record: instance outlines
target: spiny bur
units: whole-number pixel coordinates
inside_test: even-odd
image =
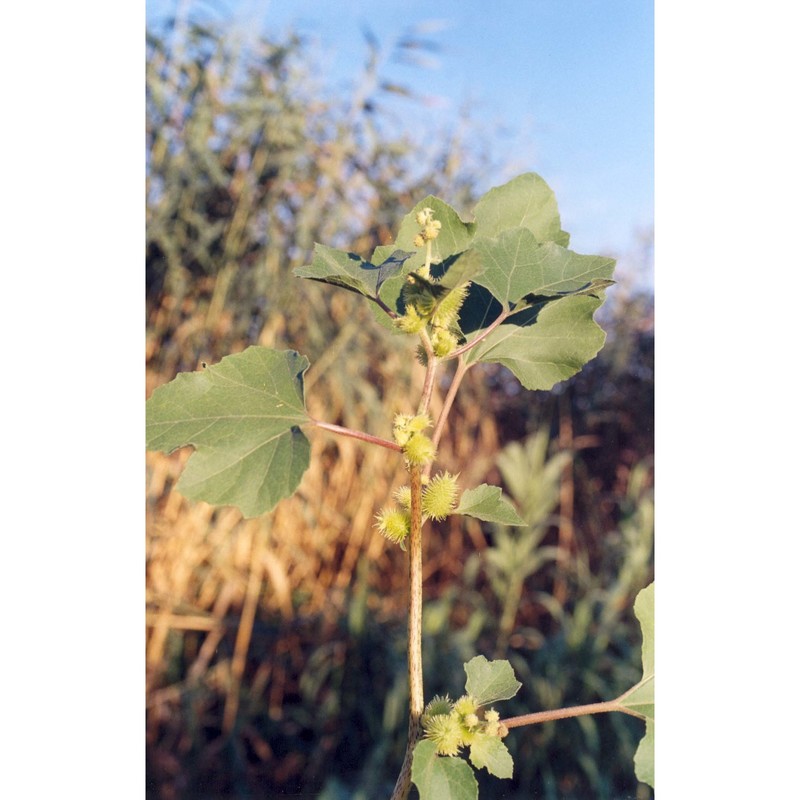
[[[423,490],[422,499],[422,511],[429,518],[439,521],[450,515],[456,506],[456,502],[458,491],[457,476],[450,475],[448,471],[435,476]]]

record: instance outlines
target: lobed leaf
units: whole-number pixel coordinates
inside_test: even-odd
[[[466,363],[489,362],[500,363],[510,369],[526,389],[549,390],[557,383],[574,375],[597,354],[605,340],[605,334],[593,318],[593,314],[603,301],[599,298],[583,295],[575,295],[538,303],[512,314],[465,355]]]
[[[306,358],[293,351],[278,351],[262,347],[251,347],[241,353],[225,357],[217,364],[198,372],[180,374],[171,382],[156,389],[146,403],[146,444],[149,449],[170,452],[187,445],[195,448],[175,488],[188,498],[220,505],[235,505],[249,518],[270,510],[282,499],[295,491],[309,463],[310,445],[298,426],[309,421],[304,405],[302,376],[309,364]]]
[[[513,669],[507,660],[496,660],[489,662],[485,656],[479,655],[463,665],[467,675],[466,692],[473,697],[479,706],[487,705],[497,701],[509,699],[517,693],[522,684],[516,680]]]
[[[480,254],[483,267],[482,273],[474,280],[486,288],[506,307],[517,303],[527,295],[557,296],[585,290],[597,279],[609,279],[614,269],[614,260],[607,257],[580,255],[550,242],[539,244],[530,229],[516,228],[503,232],[493,239],[479,238],[472,247]]]
[[[505,745],[499,737],[483,733],[476,736],[475,740],[470,746],[470,760],[477,769],[484,768],[491,774],[499,778],[513,778],[513,758]]]
[[[534,173],[525,173],[498,187],[489,190],[480,200],[474,210],[479,236],[483,238],[492,238],[503,232],[512,228],[522,227],[530,230],[538,242],[553,242],[564,247],[569,245],[569,234],[562,230],[559,212],[554,193],[543,179]]]
[[[411,780],[416,786],[421,800],[478,800],[478,785],[473,771],[465,761],[458,757],[438,756],[435,751],[435,742],[425,739],[416,744],[412,763]]]
[[[521,526],[527,524],[519,516],[511,503],[503,494],[499,487],[486,484],[482,484],[474,489],[467,489],[462,493],[459,504],[453,513],[471,516],[484,521],[508,525]]]

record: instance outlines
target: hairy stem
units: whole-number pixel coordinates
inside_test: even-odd
[[[410,789],[413,752],[421,732],[421,718],[424,708],[422,657],[422,551],[421,467],[413,464],[410,469],[411,503],[411,526],[408,540],[409,568],[408,661],[409,697],[409,721],[407,746],[403,764],[390,800],[406,800]]]
[[[395,442],[383,439],[366,433],[330,423],[321,421],[311,418],[310,420],[312,424],[322,429],[334,433],[363,441],[369,443],[378,445],[397,452],[402,452],[402,447]]]

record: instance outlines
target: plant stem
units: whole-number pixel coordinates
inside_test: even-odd
[[[334,433],[363,441],[369,443],[378,445],[397,452],[402,452],[402,447],[395,442],[383,439],[366,433],[330,423],[321,421],[311,418],[309,422],[320,428]]]
[[[445,398],[442,410],[437,420],[432,437],[433,443],[437,448],[442,435],[445,423],[453,404],[456,395],[464,376],[470,367],[470,365],[466,364],[463,358],[459,357],[458,365]]]
[[[533,713],[501,720],[501,724],[508,729],[567,718],[615,711],[625,713],[638,718],[643,718],[639,714],[621,705],[615,700]]]
[[[371,295],[366,297],[374,302],[392,319],[397,319],[399,315],[394,311],[389,308],[378,296],[372,297]]]
[[[455,350],[449,354],[449,358],[459,357],[464,353],[475,347],[478,343],[484,339],[496,328],[511,315],[511,310],[504,310],[497,318],[478,335],[473,339]]]
[[[422,656],[422,547],[421,468],[417,465],[411,465],[410,470],[411,504],[411,525],[408,541],[409,568],[408,658],[409,702],[409,721],[407,746],[402,767],[390,800],[406,800],[410,789],[413,752],[421,731],[421,718],[424,708]]]
[[[431,343],[426,331],[422,331],[420,337],[427,356],[427,364],[422,395],[417,412],[419,414],[426,414],[429,408],[437,369],[439,362],[433,351]]]

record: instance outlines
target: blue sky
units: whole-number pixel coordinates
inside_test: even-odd
[[[488,137],[493,161],[509,166],[491,185],[528,169],[540,173],[556,192],[564,226],[572,235],[571,247],[581,252],[610,253],[620,258],[620,267],[641,282],[652,283],[652,262],[642,263],[636,235],[652,228],[654,208],[653,189],[654,94],[653,87],[653,0],[534,0],[489,4],[467,0],[357,2],[350,0],[322,3],[317,0],[232,0],[200,3],[195,0],[146,0],[147,20],[152,23],[182,7],[207,19],[219,20],[251,35],[259,31],[278,33],[293,28],[305,34],[314,44],[313,50],[334,92],[358,74],[367,55],[362,30],[366,24],[387,48],[407,27],[431,22],[429,37],[441,47],[428,69],[389,64],[384,74],[435,100],[424,112],[439,120],[458,114],[463,104]]]

